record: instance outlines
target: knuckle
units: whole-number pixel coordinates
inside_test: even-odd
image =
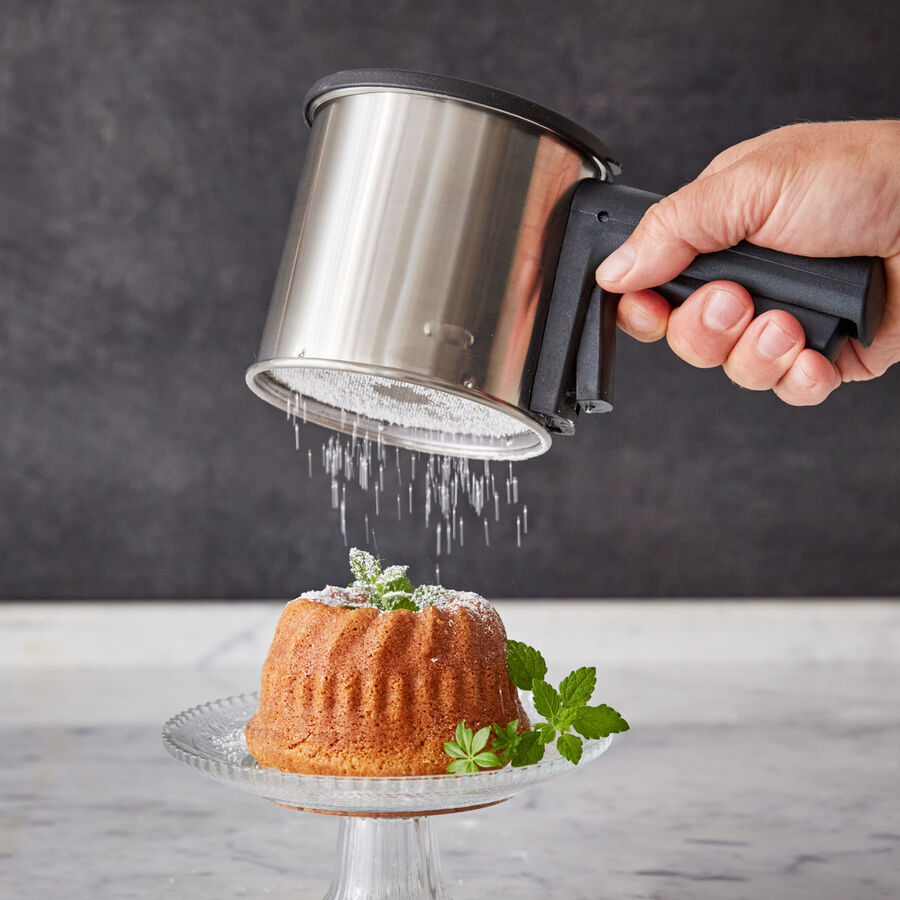
[[[648,240],[658,240],[663,237],[669,238],[677,230],[672,227],[672,220],[670,210],[672,206],[671,197],[667,196],[657,201],[648,208],[641,219],[639,227]]]

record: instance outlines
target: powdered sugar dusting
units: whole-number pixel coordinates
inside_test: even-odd
[[[425,594],[426,602],[422,604],[422,609],[430,606],[451,611],[458,609],[465,609],[471,614],[488,622],[497,617],[496,610],[490,602],[477,593],[452,590],[435,585],[429,585],[418,588],[419,595]],[[313,591],[306,591],[297,598],[318,602],[331,607],[365,607],[370,606],[382,613],[387,612],[380,609],[371,602],[371,593],[368,589],[360,587],[341,587],[329,585],[322,589]]]
[[[297,598],[315,601],[332,607],[345,606],[364,606],[371,605],[371,593],[368,589],[360,587],[351,587],[347,588],[328,585],[321,590],[307,591]]]

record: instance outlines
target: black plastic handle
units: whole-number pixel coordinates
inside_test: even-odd
[[[618,296],[598,289],[593,278],[597,266],[629,237],[649,207],[661,197],[634,188],[591,179],[581,182],[573,195],[533,385],[530,410],[551,429],[571,434],[578,411],[597,412],[611,409]],[[791,255],[741,242],[733,248],[699,256],[675,279],[655,289],[676,306],[698,287],[713,280],[729,280],[743,285],[751,294],[757,314],[780,308],[794,315],[803,327],[809,346],[833,360],[849,336],[868,346],[882,319],[885,301],[884,260],[866,257],[819,259]]]

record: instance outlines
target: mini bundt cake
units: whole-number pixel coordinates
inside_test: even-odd
[[[444,746],[462,720],[475,730],[495,722],[504,726],[517,719],[520,733],[531,728],[506,668],[506,633],[497,611],[477,594],[434,590],[421,608],[381,608],[371,603],[371,592],[358,584],[349,589],[330,588],[292,600],[283,610],[262,673],[259,709],[245,726],[247,745],[259,764],[293,772],[345,775],[394,776],[446,773],[448,761]]]

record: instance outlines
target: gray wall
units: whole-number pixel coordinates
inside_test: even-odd
[[[601,135],[627,167],[622,181],[665,193],[691,178],[719,149],[793,120],[898,115],[900,4],[884,2],[583,2],[472,3],[466,2],[112,2],[3,0],[0,34],[0,305],[3,341],[0,363],[0,598],[286,597],[326,582],[346,582],[346,562],[325,479],[310,480],[283,416],[250,394],[242,377],[254,358],[306,140],[300,101],[313,80],[336,69],[378,65],[437,71],[495,84],[561,110]],[[694,371],[660,347],[621,339],[615,413],[582,421],[575,438],[557,441],[549,455],[516,467],[531,526],[524,548],[497,533],[489,552],[474,538],[442,564],[442,581],[498,596],[811,595],[897,594],[900,545],[900,370],[870,384],[845,386],[819,409],[790,410],[768,395],[738,390],[718,371]],[[381,556],[411,563],[417,581],[434,575],[433,541],[417,521],[392,524],[386,516],[375,525]],[[324,433],[307,428],[303,446],[320,446]],[[364,508],[354,499],[350,514],[358,526]]]

